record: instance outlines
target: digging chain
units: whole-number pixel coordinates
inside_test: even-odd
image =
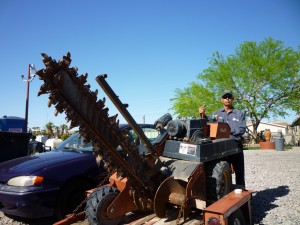
[[[136,171],[141,171],[146,170],[148,165],[145,158],[139,155],[136,144],[128,141],[127,131],[120,131],[118,127],[119,122],[117,115],[109,117],[108,114],[109,109],[105,105],[105,98],[97,100],[98,91],[90,91],[90,86],[87,82],[88,73],[78,76],[76,67],[69,67],[71,63],[71,55],[69,53],[57,62],[42,52],[43,61],[46,68],[37,72],[39,79],[45,82],[40,88],[38,95],[49,94],[49,99],[48,108],[52,105],[56,107],[55,115],[65,112],[66,116],[66,121],[70,123],[70,129],[74,127],[79,127],[80,136],[83,136],[87,142],[93,141],[94,152],[98,154],[104,159],[104,166],[108,173],[116,172],[120,177],[127,177],[129,182],[134,182],[134,190],[142,196],[150,195],[147,187]],[[119,155],[116,149],[119,144],[128,155],[130,159],[130,163],[126,163],[124,159]]]

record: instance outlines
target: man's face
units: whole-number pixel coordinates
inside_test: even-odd
[[[221,99],[221,100],[224,106],[230,106],[228,107],[232,106],[233,99],[234,99],[232,95],[228,94],[224,95]]]

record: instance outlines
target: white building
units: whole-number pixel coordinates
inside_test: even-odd
[[[272,122],[260,122],[260,123],[257,129],[257,133],[261,133],[259,132],[264,131],[267,129],[268,129],[271,131],[271,135],[275,135],[277,136],[281,134],[284,135],[288,134],[289,130],[288,129],[288,123],[281,121],[274,121]],[[251,121],[247,121],[247,125],[248,129],[252,132],[253,131],[253,127]]]
[[[287,123],[282,121],[274,121],[270,122],[260,122],[259,127],[258,125],[257,133],[259,133],[268,129],[271,131],[271,141],[274,141],[274,138],[284,138],[285,144],[293,145],[297,145],[299,141],[299,137],[298,136],[295,132],[293,127]],[[253,131],[253,127],[251,121],[247,121],[247,125],[248,129],[252,132]]]

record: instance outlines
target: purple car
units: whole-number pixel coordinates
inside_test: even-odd
[[[101,162],[99,166],[96,161],[96,156],[93,152],[91,143],[83,146],[83,139],[78,139],[78,132],[67,139],[50,152],[42,153],[19,158],[0,163],[0,210],[7,215],[28,218],[32,218],[49,217],[54,216],[58,219],[64,218],[66,214],[70,213],[85,199],[85,191],[98,185],[106,175]],[[155,138],[158,134],[153,125],[149,124],[140,124],[146,135],[151,140]],[[127,129],[134,139],[135,134],[132,129],[127,125],[121,124],[120,129]]]

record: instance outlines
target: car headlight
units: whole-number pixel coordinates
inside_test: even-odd
[[[43,182],[44,178],[40,176],[20,176],[12,178],[8,181],[8,185],[13,186],[32,186],[40,184]]]

